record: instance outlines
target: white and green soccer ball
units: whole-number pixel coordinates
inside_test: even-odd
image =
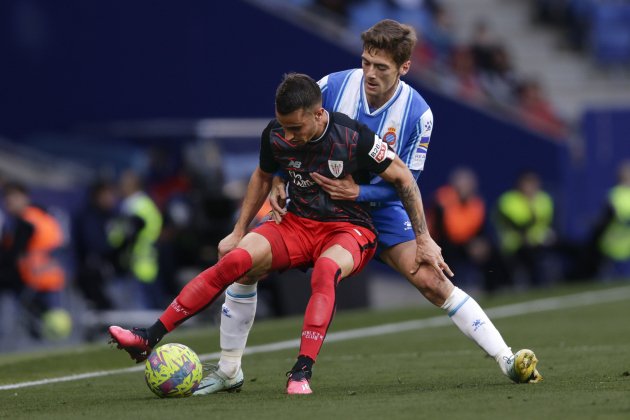
[[[150,390],[158,396],[162,398],[179,397],[188,397],[197,389],[202,378],[203,369],[199,358],[193,350],[183,344],[173,343],[169,343],[154,349],[147,359],[145,366],[145,376],[146,382]]]

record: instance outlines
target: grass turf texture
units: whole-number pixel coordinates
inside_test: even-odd
[[[535,350],[540,360],[539,368],[545,379],[542,383],[515,385],[502,375],[496,364],[453,326],[447,326],[325,344],[315,367],[312,385],[315,394],[308,396],[288,396],[284,394],[285,372],[293,365],[296,349],[246,356],[244,361],[245,383],[242,393],[180,399],[158,399],[146,388],[142,371],[32,387],[0,391],[0,418],[187,418],[271,419],[292,418],[375,418],[408,419],[464,418],[468,419],[519,418],[630,419],[630,337],[628,300],[615,302],[497,319],[495,323],[513,349],[528,347]],[[0,356],[0,385],[133,366],[126,353],[101,345],[62,351]],[[383,312],[356,311],[337,314],[331,332],[406,320],[443,316],[440,310],[432,306]],[[301,325],[300,318],[256,323],[248,345],[253,345],[298,338]],[[578,285],[482,300],[486,309],[504,304],[617,286]],[[200,354],[218,351],[218,330],[205,329],[172,334],[167,341],[186,343]]]

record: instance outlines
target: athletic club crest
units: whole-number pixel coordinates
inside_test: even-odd
[[[328,160],[328,164],[330,171],[336,179],[337,178],[341,175],[341,174],[343,170],[343,161],[333,160]]]

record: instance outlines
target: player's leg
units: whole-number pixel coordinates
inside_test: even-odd
[[[247,338],[253,322],[256,308],[256,280],[262,277],[260,272],[253,271],[246,276],[239,279],[239,283],[232,284],[226,291],[226,299],[222,309],[220,332],[221,356],[219,363],[202,381],[198,389],[193,395],[198,396],[227,391],[228,392],[239,391],[244,381],[244,376],[241,366],[241,360],[246,344]],[[299,227],[295,225],[295,216],[289,214],[279,226],[274,223],[266,223],[258,227],[253,231],[265,238],[269,244],[268,253],[271,257],[269,272],[288,268],[292,261],[301,262],[302,258],[306,258],[306,253],[301,252],[299,247],[288,238],[300,238],[293,230]],[[288,247],[292,248],[292,257],[288,251]]]
[[[415,238],[412,231],[404,228],[408,223],[408,218],[401,206],[389,206],[372,212],[374,222],[379,232],[379,256],[381,260],[401,274],[420,291],[427,300],[446,311],[450,318],[463,334],[475,341],[485,352],[496,360],[504,374],[517,382],[523,382],[514,378],[527,375],[541,378],[535,368],[537,360],[533,352],[523,350],[523,363],[514,364],[515,357],[497,329],[475,299],[445,279],[430,266],[422,266],[414,275],[410,274],[415,257],[416,249]],[[513,371],[516,365],[518,372]]]
[[[346,232],[335,233],[326,237],[325,244],[331,244],[320,253],[316,251],[316,259],[311,277],[311,295],[305,313],[298,359],[288,375],[287,388],[287,394],[311,394],[310,379],[312,375],[312,367],[319,353],[334,314],[336,302],[336,287],[342,279],[361,270],[374,254],[373,244],[374,238],[373,233],[363,227],[350,233]],[[362,234],[357,235],[360,229]]]
[[[199,274],[187,284],[173,301],[166,309],[154,325],[146,329],[135,329],[131,331],[115,326],[110,327],[109,331],[113,341],[117,343],[119,348],[125,349],[135,361],[140,362],[146,358],[152,349],[162,338],[165,334],[171,331],[187,319],[193,316],[211,304],[228,286],[246,273],[250,272],[254,275],[261,275],[271,269],[271,246],[264,236],[254,233],[250,233],[243,238],[237,248],[227,254],[215,265]]]
[[[193,395],[198,396],[212,394],[219,392],[239,392],[244,382],[244,374],[241,366],[241,362],[248,336],[254,321],[257,302],[257,281],[246,276],[227,287],[225,295],[225,301],[222,306],[220,326],[220,339],[221,355],[217,366],[212,366],[210,372],[206,375]]]

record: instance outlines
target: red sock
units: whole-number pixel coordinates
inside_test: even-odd
[[[252,260],[250,254],[242,248],[236,248],[223,257],[218,263],[198,275],[186,285],[165,311],[159,319],[169,332],[184,321],[210,305],[227,287],[245,274],[252,266]]]
[[[302,333],[300,351],[300,355],[308,356],[315,361],[323,343],[328,328],[332,320],[335,307],[335,289],[341,273],[340,267],[331,259],[324,257],[317,260],[314,266],[311,279],[312,294],[306,309]]]

